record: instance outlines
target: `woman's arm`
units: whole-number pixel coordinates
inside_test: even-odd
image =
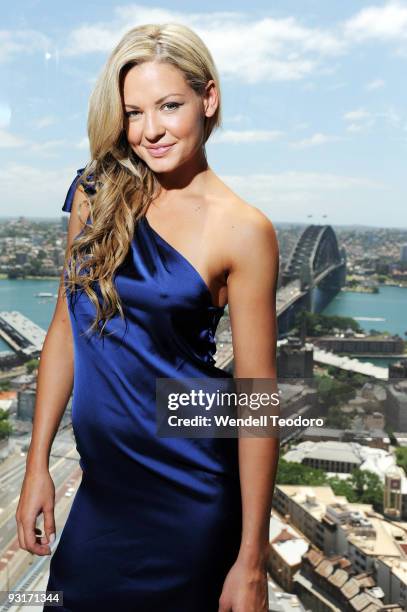
[[[20,546],[24,549],[40,555],[49,554],[48,544],[40,544],[36,541],[35,524],[37,515],[42,511],[44,515],[44,530],[48,542],[50,534],[56,532],[53,512],[54,504],[54,490],[49,471],[49,457],[53,441],[72,391],[73,383],[73,346],[72,333],[67,304],[62,292],[63,274],[61,274],[57,301],[53,317],[44,341],[39,364],[31,441],[26,460],[26,470],[19,502],[16,513],[17,526]],[[68,230],[67,247],[71,244],[76,235],[82,230],[83,222],[78,215],[79,202],[84,199],[82,186],[78,186],[74,196]],[[89,211],[84,204],[86,217]]]
[[[234,245],[228,278],[228,298],[234,356],[234,378],[261,379],[270,379],[258,386],[270,393],[276,392],[276,348],[277,338],[276,293],[279,263],[278,243],[272,223],[258,210],[254,208],[245,223],[236,224]],[[237,610],[267,611],[266,564],[269,552],[269,527],[272,499],[279,454],[279,439],[275,430],[271,427],[261,433],[267,437],[239,437],[239,463],[243,519],[241,544],[236,565],[235,576],[239,575],[239,579],[230,579],[233,586],[224,597],[222,610],[228,610],[231,596]],[[238,583],[246,585],[238,587],[239,594],[234,589]]]
[[[278,244],[274,229],[270,221],[262,215],[252,227],[248,227],[240,241],[240,247],[235,256],[234,265],[228,277],[228,294],[234,356],[234,378],[270,378],[270,393],[276,378],[276,348],[277,338],[276,293],[279,259]],[[279,449],[279,439],[275,437],[239,437],[239,465],[242,495],[243,527],[240,555],[255,566],[264,561],[264,555],[268,553],[269,545],[268,537],[271,506]]]

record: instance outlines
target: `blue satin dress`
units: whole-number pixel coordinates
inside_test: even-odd
[[[191,263],[155,231],[144,216],[138,223],[126,259],[117,271],[115,282],[125,313],[124,322],[118,313],[104,328],[113,334],[102,337],[83,334],[94,319],[95,308],[84,292],[75,293],[68,302],[74,343],[74,380],[72,410],[72,424],[83,472],[81,481],[51,560],[47,590],[63,591],[64,605],[57,610],[75,612],[218,612],[218,602],[225,577],[238,555],[241,538],[242,514],[238,459],[238,440],[234,438],[167,438],[156,435],[156,377],[192,377],[205,378],[234,377],[215,366],[215,331],[224,309],[214,305],[208,286]],[[69,188],[62,210],[70,212],[80,170]]]

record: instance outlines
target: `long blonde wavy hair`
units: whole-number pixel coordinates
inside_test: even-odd
[[[150,203],[160,193],[160,186],[154,173],[144,161],[136,155],[128,142],[126,134],[126,121],[122,98],[124,78],[133,66],[149,61],[156,61],[171,64],[183,72],[186,81],[195,92],[202,95],[209,80],[213,79],[218,90],[219,100],[218,108],[212,117],[204,117],[203,148],[213,129],[221,125],[220,86],[218,73],[210,52],[200,37],[187,26],[176,23],[148,24],[130,29],[122,38],[109,57],[100,74],[90,97],[87,127],[91,159],[77,178],[77,184],[81,183],[87,191],[83,194],[89,206],[91,223],[84,226],[67,251],[64,264],[65,292],[69,291],[73,294],[79,288],[85,292],[96,308],[96,316],[88,331],[92,332],[99,328],[102,335],[106,324],[118,311],[124,320],[123,306],[114,284],[115,272],[126,258],[138,219],[144,215]],[[95,287],[97,281],[102,299],[100,304]]]

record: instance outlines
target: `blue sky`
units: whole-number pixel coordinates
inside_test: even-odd
[[[407,124],[406,90],[407,46],[407,1],[382,2],[330,0],[300,0],[236,2],[208,1],[200,3],[170,1],[145,4],[105,0],[62,3],[31,0],[19,0],[3,13],[0,34],[0,179],[2,187],[0,215],[59,217],[67,190],[78,169],[88,161],[86,126],[88,99],[97,76],[111,50],[127,30],[139,24],[178,21],[190,26],[203,38],[212,53],[220,73],[223,99],[223,127],[206,143],[210,167],[237,193],[269,216],[272,221],[308,222],[342,224],[365,224],[384,227],[407,226],[406,200]]]

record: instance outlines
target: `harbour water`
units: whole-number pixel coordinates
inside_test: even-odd
[[[55,307],[56,301],[55,297],[46,298],[36,297],[35,294],[43,292],[49,292],[53,295],[57,294],[60,279],[38,280],[13,279],[15,280],[0,280],[0,311],[10,311],[17,310],[30,319],[45,330],[47,330],[52,318]],[[0,351],[9,351],[9,346],[0,339]]]
[[[383,332],[387,331],[393,334],[398,334],[405,340],[407,329],[407,288],[381,286],[379,293],[375,294],[348,292],[342,292],[337,295],[323,312],[325,314],[347,316],[355,318],[363,329],[368,332],[373,329]],[[56,297],[45,298],[34,295],[43,292],[49,292],[53,295],[57,294],[59,279],[39,280],[20,280],[0,280],[0,310],[17,310],[46,330],[50,324],[55,307]],[[0,351],[7,350],[7,346],[0,339]]]
[[[324,310],[322,314],[346,316],[354,318],[359,324],[361,328],[367,332],[373,329],[382,332],[387,332],[400,335],[404,339],[406,339],[405,333],[407,332],[407,288],[381,285],[378,293],[373,294],[341,291]]]

